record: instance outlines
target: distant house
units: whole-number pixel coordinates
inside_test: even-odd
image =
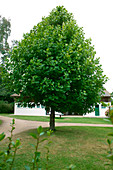
[[[106,90],[105,90],[103,95],[101,97],[100,103],[99,103],[96,105],[95,106],[94,111],[90,113],[87,113],[83,116],[90,117],[94,117],[98,116],[102,117],[106,117],[105,114],[105,113],[108,109],[110,105],[111,107],[111,97],[110,93]]]
[[[50,114],[51,113],[46,111],[44,106],[39,103],[35,104],[33,103],[35,102],[30,102],[25,105],[27,106],[21,106],[21,102],[16,102],[16,99],[20,97],[20,93],[18,96],[18,94],[14,94],[10,96],[13,97],[15,101],[14,108],[14,114],[17,115],[22,115],[37,116],[45,116]],[[59,112],[55,112],[55,114],[60,116],[61,115],[63,114]]]
[[[15,102],[14,109],[14,114],[17,115],[29,115],[40,116],[44,116],[51,113],[47,113],[44,106],[39,103],[38,104],[34,104],[33,102],[27,104],[25,108],[24,105],[22,108],[21,103],[17,102],[19,103]],[[101,99],[100,103],[98,103],[97,106],[96,104],[93,112],[84,114],[83,116],[88,117],[97,117],[95,116],[105,117],[105,113],[107,109],[108,111],[109,106],[111,106],[111,97],[110,93],[106,90],[105,89],[103,96],[102,94]],[[11,95],[14,99],[20,97],[20,95],[16,94],[12,94],[14,95]],[[57,114],[61,114],[62,113],[54,112]],[[68,115],[68,112],[65,114]]]

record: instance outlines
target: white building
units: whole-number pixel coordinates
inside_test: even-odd
[[[101,100],[99,104],[96,105],[93,112],[84,114],[85,117],[99,117],[97,116],[102,117],[106,117],[105,113],[109,108],[110,105],[111,107],[111,97],[110,93],[106,90],[105,90],[103,95],[101,96]]]
[[[14,108],[14,114],[17,115],[24,115],[39,116],[46,116],[46,115],[51,113],[49,112],[50,113],[46,113],[45,107],[40,104],[37,104],[37,105],[32,102],[31,102],[30,106],[28,103],[26,107],[22,107],[20,103],[15,103]],[[110,105],[111,107],[111,102],[110,97],[111,99],[110,93],[106,90],[104,95],[101,96],[101,101],[100,103],[96,105],[93,112],[84,114],[83,116],[86,117],[106,117],[105,115],[106,109],[107,111]],[[14,94],[12,95],[11,96],[15,98],[20,96],[21,95]],[[56,115],[60,115],[63,113],[55,112]],[[104,102],[104,105],[101,103],[102,102]],[[105,105],[106,103],[107,105],[106,107]],[[32,109],[31,107],[32,104]]]
[[[36,105],[32,103],[30,104],[32,104],[32,108],[28,106],[30,105],[28,103],[26,107],[22,107],[20,103],[15,103],[14,108],[14,114],[17,115],[24,115],[39,116],[43,116],[47,115],[45,108],[45,107],[40,104]]]

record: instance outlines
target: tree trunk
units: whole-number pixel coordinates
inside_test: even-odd
[[[50,130],[53,130],[54,132],[55,128],[55,111],[51,109],[50,120]]]

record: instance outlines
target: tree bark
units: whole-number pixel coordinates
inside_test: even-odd
[[[55,112],[52,108],[51,110],[50,119],[50,130],[53,130],[54,132],[55,128]]]

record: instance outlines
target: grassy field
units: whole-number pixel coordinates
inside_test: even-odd
[[[99,124],[111,124],[111,123],[108,118],[96,118],[80,117],[64,117],[62,116],[61,118],[57,117],[55,119],[56,122],[67,123],[84,123]],[[20,119],[28,120],[37,121],[42,121],[49,122],[49,119],[51,118],[44,116],[21,116],[15,115],[11,114],[13,115],[5,114],[0,114],[1,115],[15,118]]]
[[[0,119],[0,124],[1,126],[2,122]]]
[[[107,160],[106,157],[108,149],[108,147],[105,143],[107,138],[107,134],[112,131],[112,128],[90,127],[57,127],[56,129],[57,131],[53,133],[50,137],[50,139],[52,142],[50,145],[50,158],[49,162],[51,166],[48,170],[59,170],[64,169],[71,164],[72,164],[76,165],[75,170],[109,170],[113,169],[109,167],[104,165]],[[14,141],[17,137],[21,139],[22,149],[18,150],[17,157],[15,161],[15,165],[18,170],[23,170],[25,165],[33,166],[28,162],[31,162],[33,154],[34,148],[29,144],[34,144],[37,142],[28,134],[32,132],[36,133],[36,129],[33,130],[29,130],[14,136]],[[44,143],[41,143],[39,149],[42,153],[41,154],[41,160],[42,170],[45,170],[46,158],[45,160],[46,154],[46,149],[43,147],[45,146],[47,142],[45,140]],[[6,142],[7,144],[8,139],[5,139],[5,140],[1,142],[0,149],[2,149],[7,146]]]

